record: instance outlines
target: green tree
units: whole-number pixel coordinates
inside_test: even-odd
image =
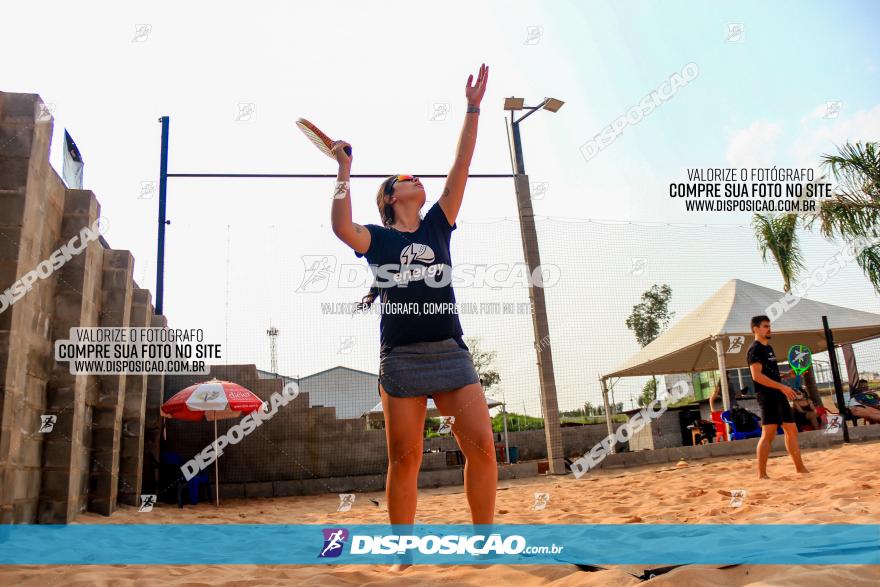
[[[783,288],[786,293],[790,291],[792,282],[796,277],[798,272],[804,269],[803,259],[800,248],[797,229],[798,219],[797,214],[787,214],[775,215],[769,214],[754,214],[752,221],[752,226],[755,232],[758,249],[761,253],[763,262],[768,264],[768,258],[772,257],[783,278]]]
[[[487,392],[494,386],[500,382],[500,374],[492,367],[492,363],[497,355],[497,351],[485,351],[480,348],[480,341],[479,337],[465,337],[464,339],[471,352],[474,361],[474,365],[480,377],[484,390]]]
[[[642,294],[640,303],[634,306],[631,314],[626,320],[626,326],[633,331],[636,338],[641,347],[644,347],[656,338],[668,325],[674,315],[668,308],[672,293],[670,286],[666,284],[659,286],[655,283],[650,289]]]
[[[668,309],[672,294],[671,287],[666,283],[661,286],[654,284],[650,289],[642,294],[640,303],[634,306],[632,312],[625,322],[626,326],[632,331],[641,347],[645,347],[667,328],[675,313]],[[657,381],[653,375],[651,379],[646,383],[641,395],[638,400],[639,406],[646,405],[656,399]],[[622,411],[622,406],[618,411]]]
[[[658,383],[656,378],[654,376],[646,382],[641,395],[638,399],[638,403],[639,407],[645,407],[655,400],[657,396],[657,389]]]

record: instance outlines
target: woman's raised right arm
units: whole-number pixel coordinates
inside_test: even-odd
[[[334,190],[331,214],[331,223],[334,234],[354,250],[360,253],[365,253],[369,248],[371,241],[370,232],[363,226],[353,222],[350,195],[350,172],[352,158],[345,153],[344,147],[351,145],[343,141],[336,141],[331,149],[339,164],[336,186]]]

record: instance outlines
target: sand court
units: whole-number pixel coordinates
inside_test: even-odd
[[[570,475],[500,481],[497,495],[496,522],[503,524],[874,524],[880,517],[880,469],[875,465],[878,442],[805,452],[805,463],[812,473],[797,475],[786,455],[771,457],[768,468],[771,480],[756,480],[752,455],[692,462],[685,468],[664,464],[623,471],[603,470],[579,480]],[[0,584],[25,586],[166,584],[183,586],[206,585],[372,585],[390,583],[405,585],[478,585],[512,583],[523,585],[631,585],[643,583],[638,577],[652,565],[613,566],[589,572],[572,565],[417,565],[395,576],[388,574],[389,565],[340,565],[331,566],[229,565],[207,566],[182,565],[132,566],[4,566]],[[92,514],[82,515],[76,523],[99,524],[256,524],[383,524],[387,522],[384,492],[358,494],[350,512],[337,512],[338,496],[330,495],[224,501],[219,508],[207,504],[181,509],[169,504],[159,504],[150,512],[139,513],[135,507],[124,507],[110,518]],[[858,565],[740,565],[723,569],[718,565],[687,565],[646,581],[658,585],[774,585],[789,584],[868,585],[880,582],[880,566]],[[416,522],[438,524],[469,523],[469,515],[462,487],[421,490]],[[741,503],[732,506],[731,491],[745,490]]]

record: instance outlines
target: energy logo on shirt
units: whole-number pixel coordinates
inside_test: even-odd
[[[435,278],[430,285],[439,286],[446,285],[444,281],[435,284],[436,276],[443,277],[443,270],[446,265],[442,263],[432,264],[436,259],[434,251],[428,244],[413,243],[402,249],[400,256],[400,272],[394,275],[393,280],[400,285],[404,285],[409,282],[423,280],[428,276]],[[414,261],[425,265],[413,265]]]
[[[429,265],[435,261],[435,255],[430,246],[424,244],[414,243],[409,245],[402,250],[400,255],[401,265],[406,266],[410,265],[413,261],[419,261]]]

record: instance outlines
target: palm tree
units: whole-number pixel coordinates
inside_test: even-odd
[[[762,255],[762,259],[766,265],[771,255],[783,278],[783,289],[786,293],[790,292],[792,282],[800,271],[805,268],[797,230],[798,218],[796,214],[784,214],[780,215],[764,214],[755,214],[752,221],[752,225],[755,231],[758,248]],[[804,384],[812,401],[821,402],[812,367],[804,373]]]
[[[752,221],[752,226],[755,231],[758,248],[762,255],[763,262],[768,264],[768,257],[772,256],[783,277],[783,289],[787,294],[790,290],[791,283],[799,271],[805,269],[797,232],[797,215],[791,214],[774,215],[770,214],[755,214]]]
[[[880,236],[880,143],[845,143],[835,155],[823,155],[822,165],[830,171],[837,183],[837,193],[832,200],[821,203],[816,212],[807,216],[806,227],[811,228],[817,224],[821,234],[828,239],[839,239],[845,242],[863,238],[875,238]],[[873,286],[876,292],[880,293],[880,245],[875,244],[859,251],[855,260]]]

